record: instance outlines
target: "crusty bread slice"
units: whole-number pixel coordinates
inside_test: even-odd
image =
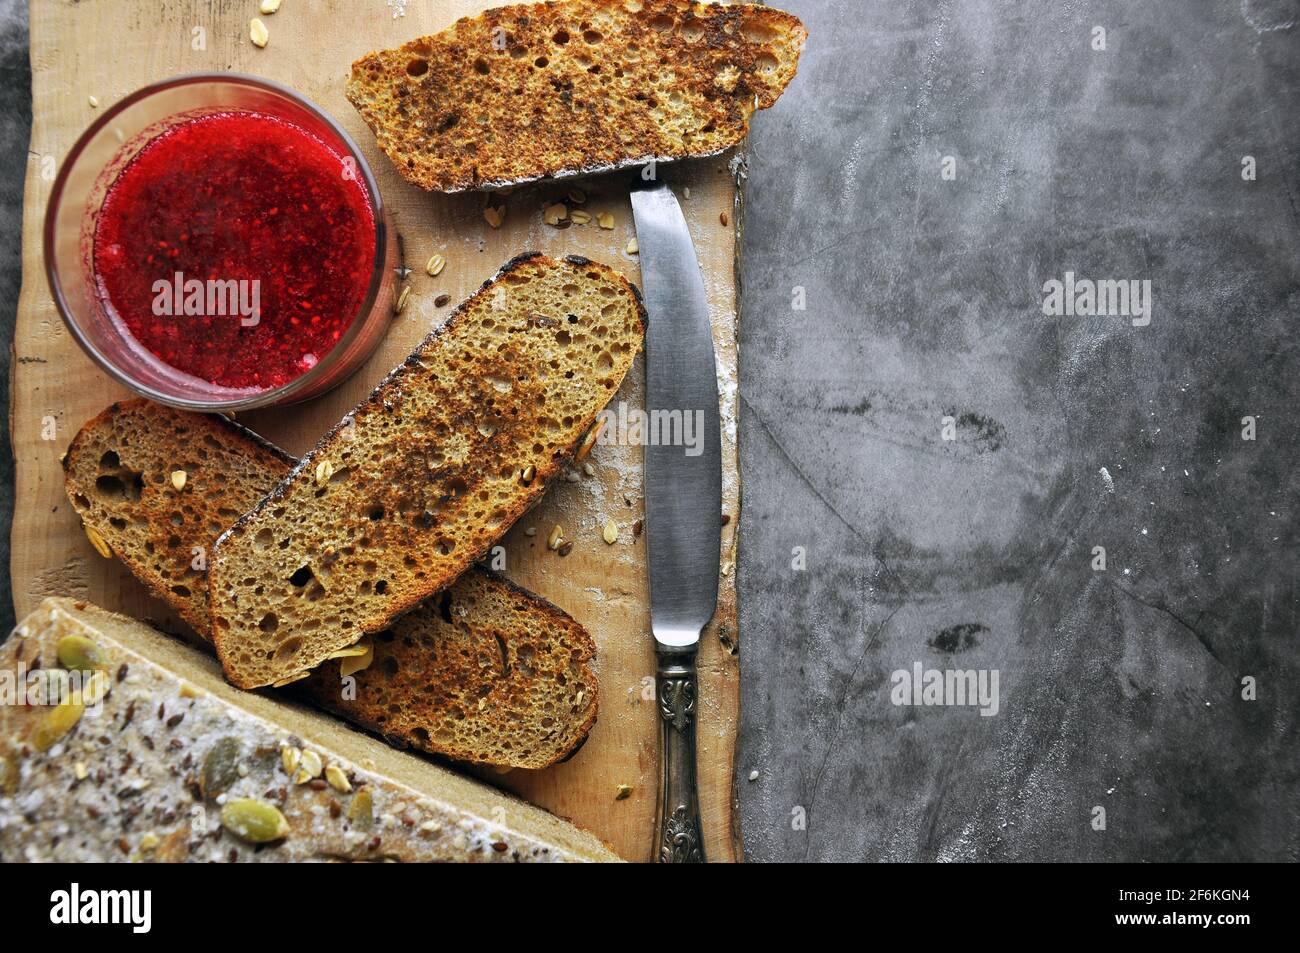
[[[639,295],[620,273],[580,257],[555,260],[530,253],[513,260],[460,307],[293,469],[288,478],[216,540],[209,575],[213,640],[229,679],[244,689],[282,683],[305,674],[450,584],[477,560],[541,496],[622,382],[644,337],[644,311]]]
[[[372,53],[355,62],[345,93],[375,134],[378,144],[406,179],[424,188],[444,192],[498,187],[537,179],[582,174],[646,162],[716,154],[742,141],[755,108],[770,108],[794,76],[807,33],[795,16],[757,4],[724,5],[676,0],[559,0],[495,8],[393,50]]]
[[[615,861],[619,859],[596,838],[545,811],[409,754],[398,752],[338,721],[283,700],[236,690],[224,682],[215,660],[134,620],[70,599],[47,599],[21,622],[0,650],[0,669],[65,673],[71,697],[41,699],[45,703],[0,705],[0,861],[113,862],[248,862],[357,860],[501,862],[536,861]],[[74,664],[103,672],[74,682],[66,668]]]
[[[476,566],[432,602],[419,606],[374,640],[372,664],[355,673],[355,698],[343,697],[339,660],[324,664],[294,689],[356,723],[412,747],[464,761],[522,768],[543,768],[570,755],[597,720],[598,684],[591,667],[596,647],[583,627],[555,606]],[[220,416],[178,411],[141,398],[115,404],[87,423],[73,440],[64,461],[67,493],[88,530],[96,534],[155,595],[169,603],[204,639],[211,636],[205,572],[195,568],[195,553],[205,555],[220,532],[239,515],[251,509],[284,478],[297,460],[247,429]]]

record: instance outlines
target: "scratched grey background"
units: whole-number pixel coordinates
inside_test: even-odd
[[[740,799],[748,857],[765,860],[1296,860],[1300,855],[1297,736],[1297,319],[1300,315],[1300,10],[1295,0],[1199,2],[827,2],[789,0],[812,32],[808,55],[787,95],[753,126],[743,271],[741,644],[743,716]],[[1114,318],[1043,318],[1042,283],[1069,270],[1091,278],[1150,278],[1154,317],[1143,329]],[[928,667],[999,670],[1001,713],[891,705],[889,673],[919,661]],[[958,418],[957,442],[941,441],[942,416]],[[1241,156],[1256,156],[1258,180],[1241,180]],[[1258,701],[1241,700],[1241,677],[1257,678]],[[1257,440],[1242,441],[1240,418],[1257,417]],[[807,548],[807,571],[790,570],[793,546]],[[807,311],[791,311],[792,286],[806,288]],[[1092,547],[1106,547],[1107,571],[1091,571]],[[940,180],[944,155],[956,157],[956,181]],[[1092,27],[1106,28],[1106,51],[1091,50]],[[1104,832],[1089,826],[1096,805],[1106,809]]]
[[[1300,860],[1297,640],[1296,334],[1300,305],[1300,1],[785,0],[813,33],[797,80],[775,108],[755,118],[743,247],[741,592],[743,719],[738,785],[746,850],[752,860]],[[18,209],[30,117],[24,6],[0,0],[0,304],[10,334],[18,279]],[[1154,320],[1143,329],[1114,318],[1043,318],[1042,282],[1070,271],[1094,278],[1152,280]],[[924,667],[998,670],[1000,711],[896,707],[888,700],[891,671]],[[11,505],[12,462],[0,453],[0,491]],[[0,533],[0,585],[7,586],[8,532]],[[1241,417],[1257,417],[1257,440],[1241,440]],[[1256,157],[1258,180],[1241,180],[1242,156]],[[1090,569],[1093,546],[1107,548],[1107,571]],[[1257,679],[1257,701],[1241,700],[1242,677]],[[943,416],[957,420],[957,441],[941,441]],[[941,157],[956,158],[956,180],[940,179]],[[1090,49],[1093,26],[1106,28],[1106,51]],[[791,310],[793,287],[805,288],[807,310]],[[804,547],[807,570],[791,569],[793,547]],[[1105,831],[1090,826],[1096,806],[1105,808]]]

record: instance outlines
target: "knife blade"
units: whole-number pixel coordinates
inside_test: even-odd
[[[702,629],[713,616],[717,600],[721,537],[721,437],[715,358],[706,291],[692,239],[676,197],[663,181],[637,181],[631,194],[648,320],[646,338],[645,530],[650,580],[651,628],[657,652],[656,688],[661,725],[661,786],[656,821],[656,859],[662,863],[705,861],[697,786],[695,724],[698,689],[696,655]]]
[[[657,643],[665,648],[683,648],[698,642],[700,632],[713,615],[717,602],[721,530],[721,437],[715,357],[706,292],[695,249],[677,199],[663,181],[631,193],[648,321],[646,337],[646,399],[649,428],[644,460],[646,517],[645,522],[649,566],[652,632]]]

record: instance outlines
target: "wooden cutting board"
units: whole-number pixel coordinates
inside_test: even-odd
[[[437,196],[408,185],[397,175],[342,92],[351,62],[368,51],[401,44],[492,5],[481,0],[285,0],[279,14],[264,17],[271,43],[259,50],[249,42],[249,19],[257,15],[257,2],[96,0],[79,3],[33,0],[30,5],[33,124],[24,206],[23,281],[15,332],[10,429],[17,465],[12,547],[13,597],[19,618],[47,595],[72,595],[182,631],[184,623],[144,591],[117,562],[103,559],[91,548],[64,496],[60,456],[82,423],[126,392],[97,369],[63,328],[42,272],[41,225],[55,170],[81,132],[102,109],[144,84],[182,73],[231,70],[264,76],[296,88],[341,121],[368,155],[403,240],[411,290],[410,302],[369,364],[339,389],[303,406],[245,414],[240,420],[295,453],[304,452],[461,300],[519,251],[581,255],[613,265],[639,284],[638,259],[625,250],[634,228],[623,175],[517,190],[508,196],[506,223],[496,231],[483,220],[483,195]],[[588,742],[570,762],[543,771],[484,776],[600,835],[628,860],[650,859],[657,787],[659,721],[655,713],[644,538],[635,538],[632,525],[643,516],[640,448],[597,446],[589,459],[596,474],[558,483],[506,538],[506,576],[555,602],[587,626],[599,645],[600,715]],[[740,491],[736,437],[736,230],[741,198],[729,155],[661,169],[682,199],[710,297],[723,407],[724,525],[723,568],[718,614],[702,642],[699,757],[706,846],[711,861],[741,859],[733,806],[734,747],[739,705],[734,557]],[[617,224],[611,232],[593,224],[560,230],[542,223],[542,209],[577,184],[588,192],[588,212],[611,211]],[[643,407],[644,366],[640,358],[616,400]],[[545,538],[556,523],[577,543],[567,558],[546,550]],[[427,276],[423,265],[437,251],[449,262],[437,279]],[[604,544],[600,529],[611,517],[621,529],[617,545]],[[631,785],[630,797],[615,800],[620,785]],[[440,293],[451,295],[451,305],[435,307]]]

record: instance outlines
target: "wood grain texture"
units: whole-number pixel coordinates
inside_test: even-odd
[[[625,181],[617,177],[529,187],[509,194],[507,220],[499,231],[486,226],[483,195],[432,196],[404,183],[378,151],[367,129],[342,96],[351,62],[371,49],[398,45],[489,6],[480,0],[410,3],[400,18],[384,0],[290,0],[267,22],[271,44],[259,51],[247,39],[255,4],[174,0],[148,5],[122,0],[75,4],[35,0],[30,5],[33,123],[24,206],[23,283],[17,316],[10,426],[17,466],[12,565],[15,610],[20,617],[46,595],[73,595],[182,631],[183,623],[145,593],[117,562],[101,559],[88,544],[63,494],[59,457],[82,422],[125,393],[86,359],[62,325],[45,283],[39,233],[52,179],[45,156],[59,162],[95,115],[89,96],[106,106],[146,83],[189,72],[234,70],[264,76],[295,87],[343,123],[368,156],[404,241],[412,291],[410,302],[366,367],[337,390],[303,406],[246,414],[240,419],[295,454],[303,452],[463,299],[510,257],[530,248],[552,255],[581,254],[612,265],[639,283],[638,259],[624,250],[633,231]],[[492,780],[600,835],[628,860],[648,860],[651,849],[658,758],[644,540],[631,531],[642,515],[641,448],[598,445],[589,460],[597,474],[558,483],[504,540],[507,576],[553,601],[585,624],[598,642],[602,700],[600,718],[587,743],[570,762],[548,770],[487,776]],[[736,183],[727,156],[662,169],[683,200],[709,293],[723,404],[724,513],[721,590],[718,611],[701,644],[700,769],[706,845],[711,861],[741,859],[733,817],[734,746],[739,704],[734,558],[740,492],[736,440]],[[590,225],[560,230],[542,224],[542,208],[576,185],[588,191],[587,211],[611,211],[617,224],[611,232]],[[640,358],[616,400],[643,407],[644,367]],[[568,558],[547,551],[544,538],[557,523],[576,544]],[[437,279],[426,276],[423,265],[435,251],[447,256],[447,267]],[[609,547],[599,536],[607,518],[620,526],[619,542]],[[630,798],[615,800],[620,784],[633,786]],[[435,297],[450,294],[450,305],[435,307]],[[41,439],[52,418],[56,439]],[[194,49],[197,30],[202,30],[204,49]]]

